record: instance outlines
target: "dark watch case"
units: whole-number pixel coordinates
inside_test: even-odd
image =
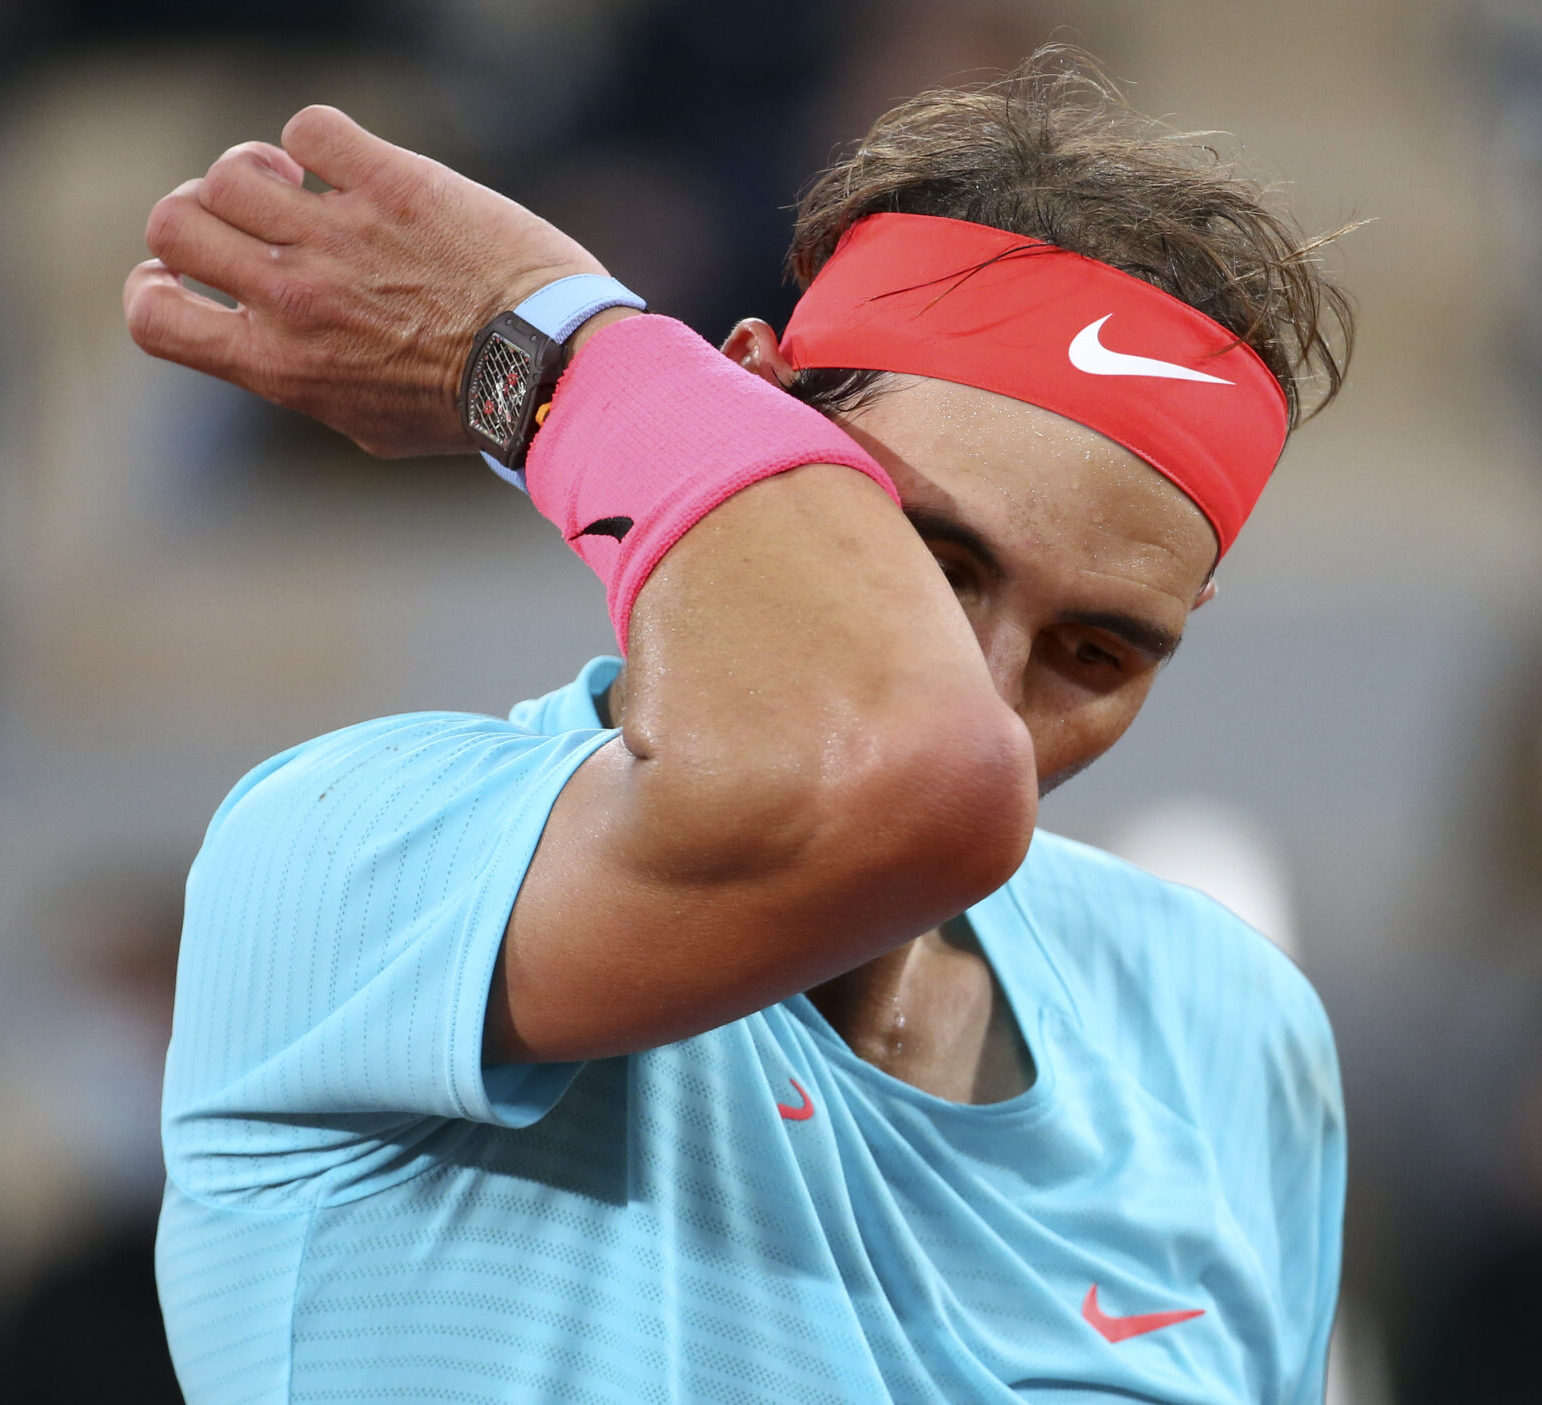
[[[565,347],[512,312],[505,312],[486,325],[478,334],[467,361],[461,389],[461,422],[477,445],[508,468],[521,469],[544,406],[549,404],[565,363]]]

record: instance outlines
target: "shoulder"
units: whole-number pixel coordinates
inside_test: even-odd
[[[339,796],[338,786],[351,793],[369,792],[374,783],[389,783],[388,794],[409,781],[409,787],[467,781],[487,769],[506,782],[538,780],[546,770],[587,754],[616,733],[601,728],[594,702],[618,673],[621,661],[603,656],[591,661],[575,680],[543,696],[517,704],[507,719],[461,712],[431,711],[396,715],[356,723],[294,746],[257,766],[237,783],[213,818],[209,834],[215,834],[235,810],[300,798],[319,781],[326,783],[316,796],[316,803]]]
[[[343,821],[367,807],[420,809],[455,792],[489,788],[514,792],[567,762],[568,771],[612,734],[593,729],[546,737],[514,721],[465,713],[423,712],[361,722],[299,744],[258,765],[238,782],[212,818],[206,842],[233,825],[260,814],[268,821],[283,813],[304,813],[308,819]]]
[[[1107,852],[1061,836],[1037,832],[1027,860],[1008,885],[1019,906],[1059,958],[1090,979],[1122,971],[1160,978],[1184,975],[1183,986],[1200,997],[1221,996],[1238,981],[1286,994],[1315,997],[1302,971],[1274,943],[1220,903],[1199,890],[1161,878]],[[1221,983],[1200,978],[1210,973]]]
[[[244,945],[256,954],[280,945],[299,961],[314,961],[394,928],[431,893],[460,893],[462,901],[491,903],[500,931],[556,798],[575,770],[613,734],[598,729],[543,737],[507,720],[457,713],[417,713],[363,722],[303,743],[263,763],[239,781],[214,816],[189,874],[183,946],[185,957],[215,947],[225,956]]]
[[[518,1125],[538,1117],[561,1092],[572,1069],[527,1066],[524,1078],[489,1083],[482,1068],[482,1035],[494,963],[517,895],[557,794],[584,759],[614,734],[597,729],[544,736],[509,721],[458,713],[421,713],[360,723],[295,747],[248,773],[217,812],[189,878],[163,1112],[168,1167],[184,1188],[203,1196],[321,1194],[325,1178],[402,1164],[404,1129],[427,1119],[461,1118]]]
[[[1331,1031],[1322,1004],[1305,975],[1285,953],[1231,911],[1198,890],[1160,878],[1088,845],[1043,832],[1036,835],[1027,861],[1008,885],[1014,900],[1064,984],[1080,1020],[1165,1084],[1181,1084],[1185,1100],[1245,1065],[1268,1080],[1310,1084],[1319,1099],[1337,1102],[1338,1075]]]

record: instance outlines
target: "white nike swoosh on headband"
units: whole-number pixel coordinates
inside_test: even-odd
[[[1180,365],[1146,357],[1115,352],[1103,346],[1099,339],[1100,330],[1113,314],[1108,314],[1084,327],[1071,341],[1068,352],[1070,361],[1075,368],[1091,375],[1160,378],[1229,385],[1233,382]]]

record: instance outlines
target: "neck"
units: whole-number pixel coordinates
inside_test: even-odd
[[[1034,1081],[1034,1065],[1009,1005],[967,919],[960,917],[808,992],[810,999],[857,1055],[895,1077],[951,1102],[970,1103],[999,1102],[1025,1091]]]
[[[856,1055],[893,1076],[945,1100],[961,1103],[1001,1102],[1030,1088],[1037,1073],[1010,1006],[966,917],[960,916],[807,992],[811,1001]],[[605,693],[595,699],[599,721],[608,728],[623,725],[626,697],[626,669],[622,670]]]

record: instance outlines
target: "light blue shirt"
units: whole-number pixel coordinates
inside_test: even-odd
[[[1031,1090],[999,1105],[952,1105],[859,1060],[803,995],[676,1045],[581,1065],[481,1066],[483,1016],[498,943],[551,806],[572,771],[609,739],[593,707],[618,665],[599,659],[573,684],[499,719],[428,713],[360,724],[288,751],[245,777],[217,812],[191,875],[163,1118],[169,1178],[156,1263],[173,1356],[189,1402],[689,1402],[693,1405],[826,1402],[1318,1402],[1336,1295],[1344,1179],[1343,1119],[1332,1038],[1316,995],[1284,955],[1210,899],[1043,832],[1019,874],[968,915],[1017,1016],[1039,1072]]]

